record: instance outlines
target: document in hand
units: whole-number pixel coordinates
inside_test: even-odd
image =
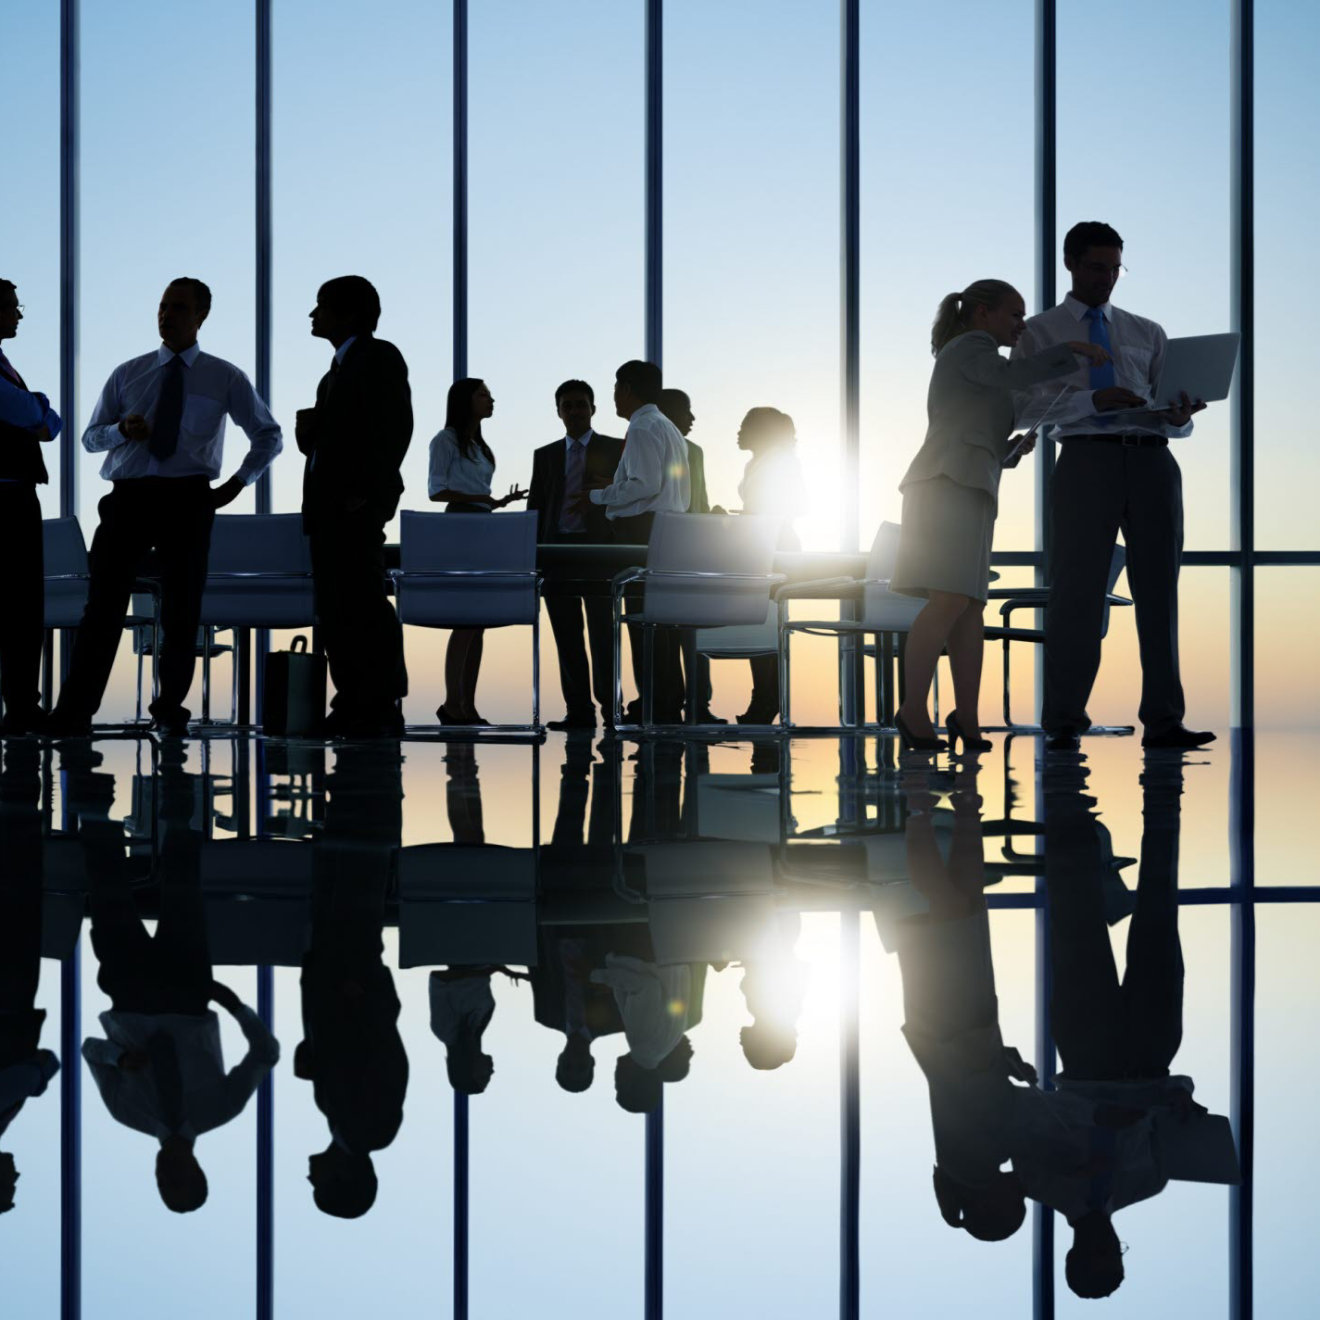
[[[1031,434],[1038,431],[1049,417],[1058,403],[1068,391],[1067,386],[1056,393],[1039,417],[1032,423],[1024,428],[1024,433],[1009,450],[1003,461],[1005,466],[1015,459]]]
[[[1232,382],[1239,350],[1240,335],[1236,332],[1177,338],[1168,341],[1160,375],[1151,399],[1151,408],[1156,411],[1174,407],[1184,393],[1194,401],[1210,402],[1227,398]]]

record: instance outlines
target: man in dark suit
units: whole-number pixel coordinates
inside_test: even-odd
[[[593,388],[583,380],[566,380],[555,392],[556,411],[565,427],[565,437],[536,449],[528,505],[538,514],[538,541],[545,543],[605,543],[612,539],[603,507],[590,502],[585,494],[592,484],[607,484],[618,465],[624,442],[595,433],[591,426],[595,410]],[[545,602],[555,639],[566,712],[565,719],[548,723],[551,729],[593,728],[595,724],[592,692],[607,724],[611,718],[614,682],[610,603],[608,597],[546,594]],[[590,670],[583,632],[584,612],[591,653]]]
[[[361,276],[344,276],[323,284],[311,315],[311,335],[329,340],[336,351],[330,370],[319,383],[315,407],[297,412],[296,439],[306,459],[302,513],[311,553],[318,625],[336,690],[325,732],[335,736],[392,736],[402,732],[401,700],[408,690],[401,625],[385,591],[384,527],[394,515],[403,487],[400,468],[412,435],[413,420],[406,364],[395,345],[373,337],[381,313],[377,290]]]
[[[39,675],[43,636],[44,589],[41,509],[35,487],[49,480],[39,447],[59,434],[62,422],[44,394],[31,392],[0,347],[0,557],[6,565],[8,601],[0,614],[0,693],[5,707],[0,736],[41,731],[45,718],[40,706]],[[23,314],[14,283],[0,278],[0,341],[15,337]]]

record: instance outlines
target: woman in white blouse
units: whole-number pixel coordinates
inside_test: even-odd
[[[488,513],[527,496],[528,492],[513,485],[505,497],[493,498],[491,488],[496,458],[482,435],[481,422],[493,415],[494,399],[484,381],[476,377],[457,380],[448,391],[445,428],[431,440],[428,489],[430,501],[446,503],[446,513]],[[486,725],[475,709],[475,694],[483,647],[484,629],[453,629],[448,643],[445,666],[446,697],[436,714],[442,725]]]
[[[738,488],[744,514],[779,516],[784,520],[779,542],[780,550],[797,550],[801,546],[791,523],[802,501],[804,478],[796,453],[796,435],[792,417],[772,407],[754,407],[745,415],[739,430],[737,445],[751,455]],[[774,654],[750,658],[753,684],[749,709],[737,717],[739,723],[764,724],[773,723],[780,709],[778,662]]]

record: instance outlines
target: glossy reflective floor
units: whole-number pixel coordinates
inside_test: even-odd
[[[1144,753],[1133,738],[1086,738],[1080,754],[1046,755],[1038,739],[1014,737],[980,758],[903,757],[889,738],[703,743],[553,737],[544,746],[424,741],[328,746],[215,736],[187,742],[4,743],[0,806],[0,1149],[20,1177],[0,1230],[6,1315],[879,1316],[1222,1315],[1311,1316],[1320,1277],[1312,1240],[1320,909],[1310,824],[1318,785],[1314,735],[1262,735],[1193,754]]]

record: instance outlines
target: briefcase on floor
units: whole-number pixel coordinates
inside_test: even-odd
[[[320,732],[326,710],[327,666],[325,656],[308,652],[306,636],[300,634],[293,639],[290,650],[270,652],[265,662],[263,728],[268,735],[287,737],[315,736]]]

